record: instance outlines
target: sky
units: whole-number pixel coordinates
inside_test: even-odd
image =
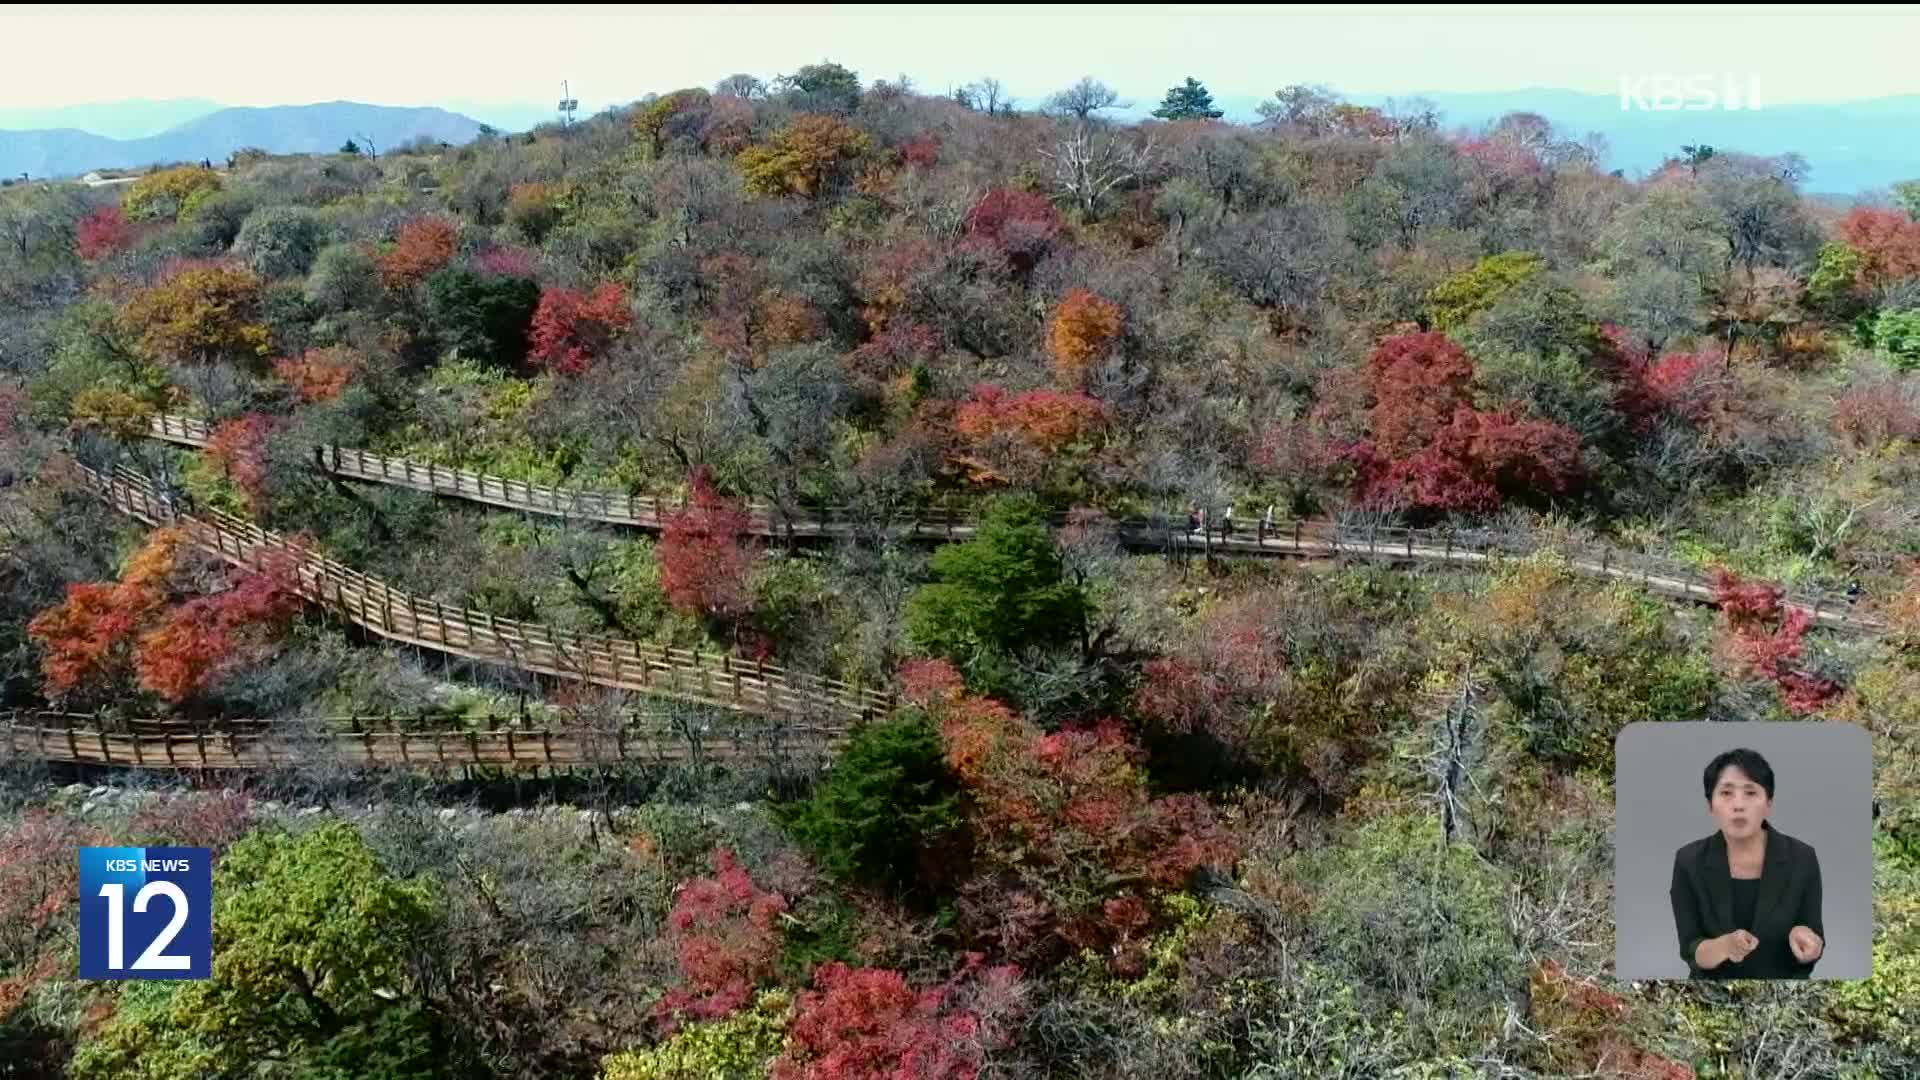
[[[1920,35],[1920,5],[1726,9],[1667,5],[1573,5],[1517,10],[1493,7],[1205,5],[1080,8],[1045,6],[654,5],[549,7],[174,5],[159,15],[153,6],[46,6],[1,13],[0,107],[40,107],[134,99],[204,98],[228,105],[300,104],[340,99],[393,105],[556,101],[564,79],[585,112],[744,71],[767,78],[826,58],[847,65],[868,81],[905,75],[927,93],[993,75],[1025,106],[1084,75],[1099,77],[1131,97],[1155,97],[1190,74],[1219,95],[1264,97],[1285,84],[1322,82],[1350,95],[1496,91],[1548,86],[1617,95],[1621,75],[1714,73],[1761,78],[1769,104],[1816,103],[1920,93],[1920,69],[1911,59]]]

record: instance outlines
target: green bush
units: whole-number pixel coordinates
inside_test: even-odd
[[[1520,968],[1505,921],[1503,873],[1465,844],[1444,844],[1437,815],[1405,815],[1378,818],[1364,823],[1341,846],[1305,858],[1300,879],[1314,893],[1308,921],[1313,951],[1342,971],[1393,1000],[1410,1015],[1430,1009],[1455,1022],[1474,1023],[1499,1006]]]
[[[461,268],[449,268],[433,274],[427,281],[429,318],[442,345],[465,356],[502,368],[518,364],[525,357],[529,327],[540,297],[539,285],[526,278],[485,275]]]
[[[658,1047],[624,1051],[610,1056],[603,1062],[600,1080],[764,1080],[774,1057],[780,1053],[791,1014],[791,997],[785,991],[769,991],[761,994],[752,1006],[726,1019],[688,1025]]]
[[[1017,655],[1030,646],[1045,647],[1079,643],[1092,605],[1079,585],[1066,579],[1062,558],[1038,502],[1027,496],[998,498],[988,509],[974,537],[965,543],[944,546],[933,555],[930,566],[940,581],[921,587],[909,600],[908,635],[916,648],[951,660],[970,675],[994,655]]]
[[[1885,354],[1895,367],[1908,371],[1920,369],[1920,308],[1899,310],[1889,309],[1881,311],[1874,323],[1872,332],[1874,346]]]
[[[247,216],[234,241],[233,252],[247,262],[248,266],[263,277],[274,278],[300,276],[308,272],[325,240],[327,229],[320,217],[309,208],[290,206],[269,206],[260,208]]]
[[[320,249],[313,259],[306,283],[307,300],[325,312],[339,312],[371,306],[380,295],[381,284],[375,259],[364,246],[354,243],[335,243]]]
[[[1458,329],[1473,315],[1489,307],[1508,289],[1540,272],[1545,263],[1540,256],[1530,252],[1511,251],[1481,259],[1474,267],[1448,277],[1429,293],[1428,301],[1435,329],[1448,332]]]
[[[960,827],[958,785],[945,766],[941,737],[926,718],[915,711],[900,718],[867,726],[854,736],[809,800],[790,813],[787,827],[828,870],[844,878],[865,883],[904,887],[919,879],[919,855]]]
[[[384,871],[357,832],[348,823],[330,822],[300,836],[261,831],[238,841],[218,863],[214,883],[212,978],[190,983],[128,984],[118,1009],[76,1056],[71,1074],[78,1078],[247,1076],[262,1059],[286,1062],[292,1073],[322,1078],[342,1075],[429,1076],[421,1062],[450,1060],[447,1052],[418,1052],[427,1020],[388,1012],[420,1007],[413,1001],[409,959],[435,921],[432,895],[424,883],[397,881]]]

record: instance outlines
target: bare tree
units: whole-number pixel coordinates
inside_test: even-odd
[[[989,115],[1006,115],[1011,113],[1014,99],[1006,94],[1005,86],[998,78],[984,77],[963,87],[961,102],[971,108],[976,108]]]
[[[756,100],[764,98],[766,94],[766,85],[762,80],[750,74],[736,73],[720,80],[715,84],[714,95],[722,97],[732,97],[747,100]]]
[[[1097,132],[1086,126],[1077,126],[1063,136],[1053,150],[1039,152],[1053,164],[1053,182],[1060,191],[1071,196],[1087,215],[1095,215],[1102,198],[1113,189],[1141,177],[1154,162],[1156,145],[1151,133],[1137,146],[1121,132]]]
[[[1085,121],[1094,113],[1111,108],[1124,108],[1132,103],[1120,101],[1117,91],[1087,75],[1068,88],[1056,93],[1047,99],[1046,110],[1058,116],[1071,116],[1080,121]]]

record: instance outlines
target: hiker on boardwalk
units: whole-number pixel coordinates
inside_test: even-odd
[[[1265,536],[1273,532],[1274,526],[1274,504],[1270,503],[1260,523],[1259,534],[1260,539],[1263,544]]]
[[[1189,540],[1200,525],[1200,518],[1196,506],[1190,505],[1187,517],[1187,524],[1186,533]]]
[[[1229,501],[1222,519],[1221,530],[1222,541],[1224,541],[1230,537],[1233,529],[1233,504]]]
[[[1857,580],[1850,581],[1846,594],[1849,605],[1856,605],[1863,592],[1862,588]]]

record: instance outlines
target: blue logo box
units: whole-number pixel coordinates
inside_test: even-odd
[[[80,849],[80,977],[87,979],[155,979],[196,980],[211,977],[211,850],[199,847],[86,847]]]

